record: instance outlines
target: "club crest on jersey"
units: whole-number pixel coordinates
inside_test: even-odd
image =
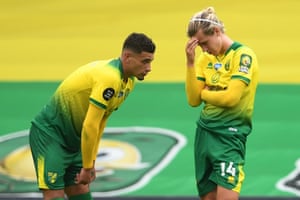
[[[103,95],[103,98],[107,101],[111,99],[114,95],[115,94],[115,90],[112,88],[106,88],[103,92],[102,97]]]
[[[124,91],[120,91],[118,95],[118,98],[124,97],[124,99],[129,95],[130,91],[130,89],[126,88],[126,90]]]
[[[220,78],[220,73],[216,72],[218,73],[214,73],[216,74],[212,75],[211,80],[212,83],[215,84],[219,82]]]
[[[120,91],[118,95],[118,98],[122,98],[120,97],[124,96],[124,92],[122,91]]]
[[[225,70],[228,71],[229,71],[230,65],[230,60],[228,60],[225,64]]]
[[[240,66],[239,71],[242,72],[246,73],[247,75],[249,72],[249,70],[251,66],[252,62],[252,57],[246,54],[242,54],[240,58]]]

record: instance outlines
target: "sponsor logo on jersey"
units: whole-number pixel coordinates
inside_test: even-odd
[[[222,63],[215,63],[214,66],[215,70],[217,70],[222,67]]]

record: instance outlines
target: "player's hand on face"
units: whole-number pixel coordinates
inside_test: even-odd
[[[192,38],[187,42],[185,52],[186,52],[187,66],[192,66],[194,65],[195,55],[195,50],[198,45],[198,40],[196,38]]]
[[[95,180],[96,177],[95,168],[87,169],[82,168],[79,174],[76,175],[75,182],[77,184],[88,184]]]

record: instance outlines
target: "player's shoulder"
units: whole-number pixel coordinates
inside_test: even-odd
[[[232,47],[234,51],[235,51],[237,55],[243,54],[247,54],[253,56],[255,56],[255,53],[252,48],[244,44],[238,42],[234,42],[233,46],[232,44],[233,47]]]
[[[88,68],[95,68],[93,69],[101,68],[107,66],[109,66],[109,63],[113,61],[115,59],[110,59],[106,60],[98,60],[92,61],[83,66],[83,67]]]
[[[122,75],[122,68],[121,61],[118,59],[108,59],[110,60],[105,60],[97,61],[93,63],[90,64],[92,69],[91,71],[90,69],[91,76],[92,76],[95,83],[97,83],[101,82],[101,83],[105,82],[110,83],[114,83],[116,84],[121,81]]]
[[[121,61],[118,59],[110,59],[106,60],[99,60],[93,61],[89,63],[82,67],[86,70],[91,72],[92,73],[96,73],[96,74],[100,73],[101,74],[105,74],[109,75],[118,74],[120,71],[122,67],[121,66]]]

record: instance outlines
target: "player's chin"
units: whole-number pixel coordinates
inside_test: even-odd
[[[140,81],[143,81],[145,78],[146,74],[141,74],[135,77]]]
[[[142,77],[138,77],[136,78],[140,81],[143,81],[144,80],[144,76]]]

